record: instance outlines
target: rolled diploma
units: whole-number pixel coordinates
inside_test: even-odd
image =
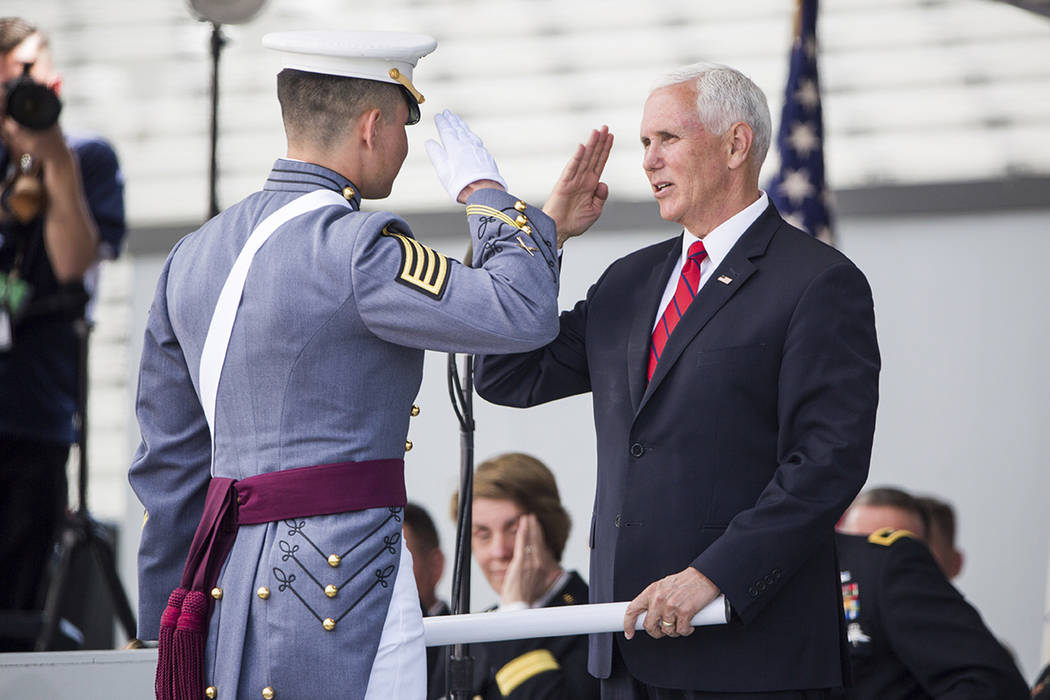
[[[627,602],[575,605],[509,611],[427,617],[423,621],[426,647],[462,643],[477,643],[507,640],[622,631]],[[720,596],[696,614],[691,621],[693,626],[725,624],[728,618],[728,608],[724,596]],[[635,629],[642,629],[646,614],[643,612],[636,621]]]

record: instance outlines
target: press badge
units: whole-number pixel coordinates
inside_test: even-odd
[[[19,279],[17,273],[10,273],[6,275],[0,275],[0,352],[9,350],[12,344],[12,318],[17,319],[25,309],[31,295],[31,289],[30,285]]]

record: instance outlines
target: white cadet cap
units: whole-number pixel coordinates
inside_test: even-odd
[[[419,106],[425,99],[412,83],[412,71],[420,58],[432,52],[437,47],[437,41],[428,35],[385,31],[291,31],[266,34],[261,41],[265,47],[287,54],[284,64],[286,68],[315,73],[372,80],[400,85],[406,91],[412,115],[418,122]]]

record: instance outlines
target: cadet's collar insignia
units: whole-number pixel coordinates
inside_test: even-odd
[[[913,533],[904,529],[896,530],[887,527],[878,530],[872,533],[868,538],[868,543],[877,544],[883,546],[890,546],[900,539],[914,537]]]
[[[395,230],[388,224],[382,231],[383,235],[397,239],[401,245],[401,264],[395,279],[398,282],[437,300],[441,299],[447,286],[449,275],[449,263],[445,256],[409,237]]]
[[[869,643],[871,639],[862,629],[859,623],[853,622],[849,624],[847,631],[847,640],[851,645],[856,646]]]
[[[859,585],[855,583],[844,583],[841,585],[845,619],[848,621],[857,619],[859,613]]]

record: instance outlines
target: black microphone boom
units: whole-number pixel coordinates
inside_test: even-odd
[[[451,401],[460,425],[461,445],[460,483],[457,509],[457,524],[452,585],[452,615],[470,613],[470,578],[472,491],[473,487],[474,437],[475,425],[473,415],[473,355],[465,355],[463,364],[464,375],[461,381],[456,364],[456,354],[448,354],[448,383]],[[473,673],[473,659],[469,654],[469,644],[457,643],[446,651],[446,684],[447,696],[452,700],[469,700]]]

